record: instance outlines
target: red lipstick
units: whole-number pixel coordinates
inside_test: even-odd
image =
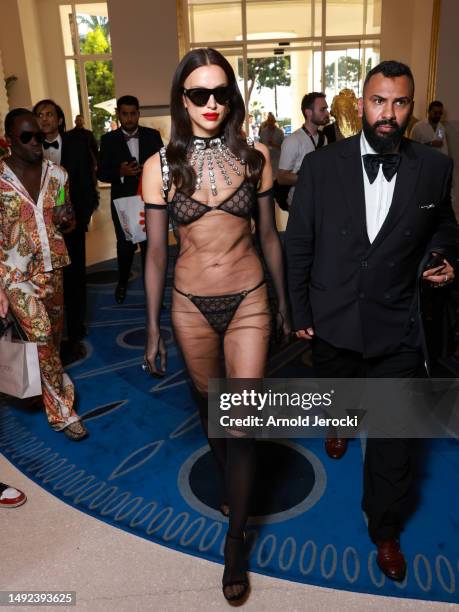
[[[207,113],[203,114],[203,116],[204,118],[210,121],[216,121],[219,117],[219,113]]]

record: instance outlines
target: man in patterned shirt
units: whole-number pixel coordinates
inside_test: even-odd
[[[6,293],[10,308],[30,341],[37,343],[42,383],[43,404],[51,427],[58,431],[63,430],[66,436],[73,440],[80,440],[88,434],[74,409],[74,387],[68,376],[64,373],[59,354],[60,341],[63,323],[63,267],[70,263],[62,233],[74,227],[74,217],[68,193],[67,173],[63,168],[43,158],[42,145],[44,137],[33,114],[25,109],[14,109],[5,118],[5,134],[12,154],[0,162],[0,285]]]

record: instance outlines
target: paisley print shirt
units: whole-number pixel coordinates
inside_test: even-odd
[[[63,267],[70,263],[63,236],[53,220],[53,210],[55,206],[71,207],[69,195],[67,172],[61,167],[47,160],[43,160],[41,186],[37,204],[32,198],[16,175],[4,161],[0,161],[0,285],[5,289],[12,283],[18,283],[26,281],[38,274]]]

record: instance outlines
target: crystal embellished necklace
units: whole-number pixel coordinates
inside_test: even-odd
[[[238,177],[242,174],[238,164],[245,165],[245,161],[234,155],[227,146],[223,135],[219,137],[205,138],[194,137],[191,144],[190,164],[195,171],[197,177],[195,188],[198,191],[201,187],[204,169],[206,165],[212,195],[216,196],[218,192],[217,190],[215,173],[217,166],[227,186],[232,185],[232,181],[228,171],[228,166]]]

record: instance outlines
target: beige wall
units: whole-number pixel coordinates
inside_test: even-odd
[[[36,1],[34,0],[18,0],[18,10],[20,18],[22,34],[24,43],[24,51],[29,83],[30,93],[32,103],[45,97],[48,88],[46,71],[42,47],[42,31],[36,26],[39,22]]]
[[[1,21],[0,50],[2,54],[5,77],[15,75],[18,79],[12,86],[9,93],[9,104],[11,108],[18,107],[30,107],[32,102],[31,97],[26,59],[21,28],[20,18],[17,0],[2,0],[1,5]]]
[[[64,69],[62,38],[58,10],[59,0],[2,0],[2,16],[0,46],[2,52],[5,76],[16,75],[19,80],[11,86],[9,102],[11,108],[19,106],[31,107],[35,102],[44,97],[52,97],[61,103],[66,111],[69,106],[66,79]]]
[[[409,65],[413,72],[416,85],[414,115],[422,119],[425,115],[428,102],[426,99],[428,80],[428,72],[430,52],[431,23],[433,4],[433,0],[383,0],[382,9],[381,60],[396,59]]]
[[[179,58],[176,21],[176,4],[174,0],[129,0],[125,3],[118,0],[108,0],[109,16],[112,42],[116,95],[133,94],[138,97],[142,106],[168,106],[171,80]]]
[[[442,0],[440,22],[438,63],[437,74],[436,97],[444,103],[446,112],[446,129],[450,154],[455,163],[454,186],[455,200],[454,205],[457,213],[459,213],[459,199],[458,195],[459,185],[459,82],[457,74],[457,64],[459,57],[459,39],[457,27],[459,20],[459,0]]]
[[[66,4],[61,0],[35,0],[37,5],[38,23],[41,33],[44,64],[47,77],[47,87],[43,96],[37,96],[34,100],[35,104],[40,98],[50,98],[56,101],[63,109],[68,126],[72,126],[70,100],[68,91],[67,78],[65,66],[64,51],[59,11],[59,4]]]
[[[382,25],[381,48],[381,59],[386,60],[395,59],[406,62],[411,61],[411,43],[413,20],[413,0],[383,0],[382,5],[382,13],[381,17]]]
[[[429,73],[429,68],[432,16],[433,10],[433,0],[414,0],[415,8],[412,15],[413,23],[411,46],[411,60],[410,65],[415,78],[416,87],[414,112],[417,117],[422,118],[426,115],[428,105],[431,100],[427,100],[427,93]]]
[[[7,113],[9,109],[8,100],[6,92],[6,88],[4,86],[4,74],[2,58],[1,51],[0,54],[0,138],[4,133],[4,120]]]

